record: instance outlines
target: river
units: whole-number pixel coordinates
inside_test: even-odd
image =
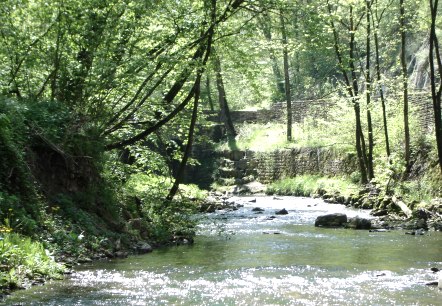
[[[442,268],[442,232],[429,232],[422,236],[410,236],[399,230],[379,233],[362,230],[314,228],[314,220],[318,215],[334,212],[342,212],[350,216],[369,217],[366,211],[348,209],[341,205],[327,204],[318,199],[287,197],[277,199],[270,197],[258,197],[253,204],[250,197],[237,198],[245,206],[236,211],[221,211],[206,215],[202,219],[194,245],[159,249],[150,254],[130,257],[126,259],[98,262],[78,267],[72,276],[62,281],[52,281],[43,286],[34,287],[27,290],[15,292],[5,301],[6,305],[442,305],[442,290],[424,285],[428,282],[437,280],[437,275],[430,271],[431,266]],[[290,214],[274,217],[275,210],[286,208]],[[265,212],[258,214],[252,211],[252,207],[261,207]]]

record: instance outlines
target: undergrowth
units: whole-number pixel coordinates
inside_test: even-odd
[[[11,232],[12,229],[3,224],[0,228],[0,290],[9,289],[14,289],[20,287],[25,283],[36,279],[61,278],[65,269],[63,265],[55,263],[54,259],[48,251],[44,247],[42,243],[35,241],[16,233]]]

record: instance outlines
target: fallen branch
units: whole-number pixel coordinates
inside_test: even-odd
[[[410,218],[412,215],[412,211],[404,202],[400,200],[395,196],[392,197],[392,202],[399,207],[406,216],[408,218]]]

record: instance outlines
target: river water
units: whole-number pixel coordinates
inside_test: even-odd
[[[157,250],[150,254],[119,260],[101,262],[80,266],[74,275],[63,281],[52,281],[43,286],[13,293],[4,303],[14,305],[442,305],[442,290],[424,285],[428,282],[437,280],[438,276],[430,271],[431,266],[442,268],[442,233],[430,232],[423,236],[405,235],[405,231],[396,231],[377,233],[361,230],[315,228],[313,224],[318,215],[334,212],[342,212],[350,216],[369,217],[367,212],[349,209],[341,205],[327,204],[318,199],[287,197],[276,199],[269,197],[257,197],[255,203],[248,202],[253,198],[244,197],[237,200],[245,204],[243,208],[233,212],[218,211],[203,218],[194,245],[168,248]],[[286,208],[290,214],[271,218],[277,209]],[[252,207],[262,207],[265,211],[259,215],[252,211]]]

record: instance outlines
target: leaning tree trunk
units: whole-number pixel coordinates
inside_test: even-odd
[[[180,184],[184,176],[184,172],[189,158],[191,154],[194,137],[194,132],[197,118],[198,114],[199,96],[200,92],[200,83],[198,83],[194,98],[194,104],[191,121],[189,128],[188,138],[183,157],[179,166],[174,183],[166,199],[167,201],[171,201],[177,193]]]
[[[213,54],[216,77],[216,81],[218,92],[218,98],[221,115],[221,120],[224,124],[229,137],[235,137],[237,134],[233,124],[226,96],[226,92],[222,75],[221,63],[219,57],[214,48],[211,49]]]

